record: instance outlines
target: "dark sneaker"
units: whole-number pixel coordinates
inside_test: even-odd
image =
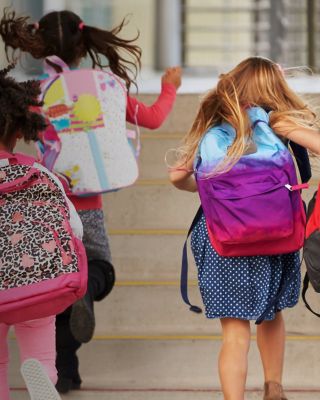
[[[77,382],[76,382],[72,379],[71,378],[59,377],[57,383],[55,387],[58,392],[63,394],[67,393],[72,390],[80,390],[81,383]]]
[[[41,363],[35,359],[28,359],[23,362],[21,367],[21,371],[22,375],[27,387],[31,400],[61,400],[60,396],[54,386]]]
[[[72,334],[77,341],[81,343],[85,343],[89,342],[92,338],[94,333],[95,325],[95,320],[93,308],[93,303],[89,300],[89,296],[85,295],[84,297],[73,304],[70,317],[70,329]]]

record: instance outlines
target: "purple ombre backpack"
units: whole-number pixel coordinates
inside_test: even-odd
[[[299,189],[308,188],[308,183],[298,184],[294,163],[291,154],[286,146],[275,134],[269,126],[269,114],[260,107],[253,107],[247,110],[252,126],[252,139],[246,153],[229,171],[222,173],[214,173],[215,168],[224,158],[235,137],[235,129],[227,123],[215,126],[208,130],[200,142],[194,166],[201,204],[188,232],[188,237],[204,213],[211,244],[220,256],[250,256],[283,254],[298,250],[303,246],[306,220],[305,213]],[[191,304],[188,297],[187,282],[188,275],[187,244],[186,240],[183,249],[180,287],[182,298],[192,311],[201,312],[200,308]],[[268,311],[282,294],[289,281],[283,284],[277,295],[255,323],[260,324]],[[310,178],[304,172],[304,179]]]
[[[246,154],[227,172],[214,174],[214,170],[224,158],[228,148],[232,143],[235,137],[235,130],[228,123],[223,123],[210,129],[204,136],[200,144],[195,162],[196,170],[195,174],[202,206],[206,219],[210,240],[215,250],[222,256],[239,256],[268,255],[288,253],[298,250],[303,246],[306,219],[299,189],[308,188],[307,184],[298,185],[294,162],[291,155],[285,144],[274,133],[269,125],[269,115],[261,108],[253,107],[247,110],[253,127],[252,141]]]

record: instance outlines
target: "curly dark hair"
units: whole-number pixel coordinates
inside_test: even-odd
[[[15,60],[15,50],[20,50],[28,53],[37,59],[42,59],[55,54],[70,66],[77,64],[83,58],[90,56],[93,68],[97,67],[102,68],[109,66],[112,72],[124,80],[128,89],[132,83],[136,86],[136,79],[137,73],[141,66],[141,48],[134,43],[139,34],[132,39],[124,39],[117,36],[126,24],[126,19],[110,31],[97,28],[93,26],[85,25],[77,14],[67,10],[50,12],[42,17],[37,24],[31,23],[29,16],[18,16],[9,8],[5,8],[3,16],[0,22],[0,34],[5,44],[5,48],[8,61],[11,62]],[[8,52],[11,48],[13,53]]]
[[[39,132],[46,128],[46,123],[44,118],[36,109],[32,110],[33,107],[41,107],[43,103],[38,100],[40,93],[40,82],[33,80],[22,82],[17,82],[14,78],[7,76],[8,72],[14,68],[15,64],[10,64],[7,68],[0,70],[0,124],[1,128],[0,133],[0,142],[6,146],[10,147],[14,143],[17,136],[24,139],[27,143],[31,140],[37,140]]]

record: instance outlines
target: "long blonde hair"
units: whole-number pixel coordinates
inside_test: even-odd
[[[303,126],[311,126],[315,120],[315,115],[305,103],[287,84],[280,66],[268,59],[260,57],[251,57],[244,60],[229,72],[220,75],[217,86],[208,93],[201,102],[197,115],[190,130],[184,139],[182,163],[186,163],[194,156],[201,138],[209,128],[224,121],[233,126],[236,132],[236,137],[219,169],[225,171],[230,169],[246,151],[249,139],[252,133],[249,119],[245,108],[251,106],[259,106],[269,111],[273,111],[272,116],[271,127],[281,119],[285,118]]]

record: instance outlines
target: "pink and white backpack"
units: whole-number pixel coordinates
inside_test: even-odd
[[[78,299],[82,297],[86,291],[87,277],[87,262],[84,248],[82,242],[74,236],[69,220],[70,216],[69,209],[64,192],[58,184],[43,167],[36,163],[33,158],[24,155],[1,152],[0,157],[0,322],[10,324],[57,314],[61,312]]]
[[[87,69],[79,69],[71,70],[59,57],[51,56],[45,59],[45,68],[46,74],[41,81],[43,106],[41,110],[51,125],[44,135],[42,142],[38,142],[39,158],[46,167],[68,177],[71,185],[71,190],[74,195],[83,196],[92,195],[117,190],[132,185],[138,177],[138,167],[136,159],[139,153],[140,145],[139,134],[136,143],[136,149],[132,148],[134,140],[130,140],[126,126],[126,113],[127,91],[123,81],[113,73],[101,70]],[[62,72],[58,74],[50,65],[55,65],[61,68]]]

